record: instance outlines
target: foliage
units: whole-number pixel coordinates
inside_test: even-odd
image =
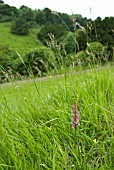
[[[21,18],[16,19],[13,23],[11,27],[11,31],[13,34],[24,35],[28,35],[29,33],[29,28],[28,24],[24,18],[23,17],[19,17]]]
[[[86,49],[87,54],[91,61],[91,59],[94,59],[94,62],[98,61],[96,62],[100,61],[103,62],[108,61],[109,57],[107,49],[107,47],[102,45],[101,43],[97,42],[93,42],[89,44],[88,45]]]
[[[59,25],[55,23],[54,24],[52,23],[49,23],[45,24],[41,29],[39,33],[38,31],[37,37],[44,45],[48,45],[48,43],[50,40],[50,34],[54,36],[55,39],[59,41],[62,36],[66,35],[67,31],[64,25]]]
[[[111,54],[110,55],[110,60],[112,60],[114,43],[113,39],[114,35],[113,36],[114,21],[114,17],[105,17],[102,21],[100,17],[99,17],[94,21],[92,29],[92,34],[91,36],[93,41],[96,41],[95,38],[96,36],[97,41],[100,42],[105,46],[108,46],[108,50],[109,50]]]
[[[23,18],[26,22],[27,23],[29,28],[34,28],[32,27],[36,26],[36,23],[34,19],[35,16],[33,15],[35,15],[33,10],[25,6],[21,6],[20,9],[20,18]]]
[[[113,31],[112,31],[114,27],[114,17],[107,17],[101,21],[100,18],[97,18],[95,21],[97,34],[98,36],[98,41],[105,45],[114,45],[113,38],[112,40],[113,36]],[[95,31],[94,29],[93,27],[93,31]]]
[[[76,37],[75,33],[69,32],[68,31],[67,35],[63,36],[60,41],[60,43],[63,49],[64,48],[66,52],[67,53],[71,53],[75,52],[76,44]]]
[[[83,27],[86,27],[88,20],[87,18],[83,18],[81,14],[72,14],[70,17],[73,22],[73,26],[74,25],[77,23],[76,29],[81,27],[77,26],[80,25]],[[74,30],[75,32],[75,29]]]
[[[79,52],[75,55],[74,56],[74,64],[76,65],[80,65],[84,66],[85,65],[98,64],[98,65],[102,63],[102,64],[107,62],[109,60],[109,56],[108,52],[107,47],[102,45],[101,43],[97,42],[92,42],[94,43],[89,43],[88,46],[87,46],[85,51],[81,51]]]
[[[58,21],[58,18],[53,14],[49,8],[45,8],[42,10],[38,10],[38,11],[35,16],[35,20],[38,25],[44,25],[48,23],[48,22],[55,23],[57,19]]]
[[[6,45],[1,45],[0,48],[0,75],[4,75],[7,71],[7,74],[9,71],[9,74],[16,74],[14,73],[18,71],[19,58],[15,51],[8,46]]]
[[[0,0],[0,4],[4,4],[4,1]]]
[[[85,50],[87,46],[87,38],[86,33],[84,28],[84,30],[80,29],[78,29],[76,33],[76,40],[78,44],[77,46],[77,50],[80,51]]]
[[[73,64],[74,66],[79,65],[79,66],[83,66],[87,65],[89,61],[88,60],[87,55],[85,51],[82,51],[78,52],[75,56],[74,54]]]
[[[12,21],[14,18],[19,16],[18,9],[16,7],[12,7],[7,4],[1,3],[0,4],[0,22],[3,22]]]
[[[43,47],[42,46],[37,49],[32,50],[27,52],[23,57],[15,51],[9,48],[8,46],[3,45],[1,46],[0,47],[0,75],[4,75],[6,71],[8,74],[12,74],[16,75],[16,73],[18,73],[22,75],[27,75],[33,73],[31,74],[38,75],[36,76],[42,75],[46,72],[52,69],[55,58],[53,51],[52,52],[49,48]]]
[[[52,52],[49,48],[45,47],[40,47],[40,48],[32,50],[27,52],[24,58],[24,62],[26,66],[26,67],[28,70],[28,72],[31,72],[31,70],[33,74],[36,75],[41,75],[46,72],[52,69],[54,60],[55,60],[55,57],[53,51]]]

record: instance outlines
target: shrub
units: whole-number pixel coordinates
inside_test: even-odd
[[[29,33],[29,27],[27,22],[24,18],[20,17],[21,18],[16,19],[13,23],[11,27],[11,33],[19,35],[28,35]]]
[[[101,43],[97,42],[93,42],[89,44],[88,45],[86,49],[87,56],[89,59],[90,60],[95,62],[95,63],[108,61],[109,56],[108,55],[107,51],[107,47],[102,45]]]
[[[62,46],[64,46],[65,50],[67,53],[71,53],[75,52],[76,42],[75,37],[75,33],[69,32],[68,32],[66,36],[62,37],[60,44]]]
[[[50,34],[54,36],[55,39],[59,41],[62,36],[66,35],[66,31],[67,33],[65,26],[61,24],[52,23],[49,23],[45,24],[41,29],[39,33],[38,31],[37,38],[45,45],[49,44],[47,43],[51,41],[49,34],[50,36]]]
[[[40,75],[39,74],[47,73],[46,72],[53,68],[53,64],[55,59],[54,52],[48,48],[46,47],[39,47],[41,48],[30,50],[32,51],[27,52],[24,58],[25,64],[28,67],[26,68],[30,70],[28,71],[32,70],[32,73],[36,75],[36,74]]]
[[[3,75],[6,71],[9,75],[13,70],[13,73],[17,71],[18,71],[19,58],[15,51],[10,48],[9,46],[5,45],[0,45],[0,75]]]
[[[78,52],[75,56],[74,54],[73,61],[73,65],[75,66],[76,65],[83,66],[87,64],[88,62],[88,60],[87,55],[85,51],[82,51]]]

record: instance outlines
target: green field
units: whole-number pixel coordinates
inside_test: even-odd
[[[30,34],[26,36],[11,34],[10,30],[11,24],[10,22],[3,22],[5,23],[0,23],[0,32],[1,30],[0,39],[0,45],[4,45],[8,46],[13,49],[17,51],[18,53],[22,54],[30,50],[30,49],[37,48],[40,46],[41,46],[41,44],[37,39],[37,33],[39,30],[39,28],[33,28],[30,30]]]
[[[60,77],[50,77],[38,79],[19,82],[14,82],[6,84],[0,85],[0,162],[0,170],[67,170],[114,170],[114,67],[107,66],[99,69],[93,69],[76,73],[64,74]],[[72,115],[71,111],[75,101],[78,106],[78,110],[80,114],[80,126],[75,129],[71,129],[71,121]]]

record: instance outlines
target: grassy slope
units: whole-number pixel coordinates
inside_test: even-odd
[[[39,28],[37,28],[30,30],[30,34],[28,36],[24,36],[16,35],[10,33],[10,28],[11,24],[10,22],[6,22],[4,23],[0,23],[0,45],[7,45],[14,49],[15,50],[17,50],[19,54],[20,52],[21,54],[33,48],[38,48],[39,45],[41,45],[39,41],[37,40],[36,35],[39,30]]]
[[[0,86],[1,97],[0,98],[0,110],[1,115],[0,124],[0,168],[7,170],[13,169],[18,170],[37,170],[41,169],[52,170],[64,170],[62,169],[71,170],[75,169],[80,170],[110,170],[114,169],[113,160],[114,162],[114,138],[113,134],[114,124],[114,76],[114,68],[108,68],[96,70],[86,71],[79,74],[71,74],[58,78],[50,78],[45,80],[39,79],[36,83],[32,81],[28,82],[19,82],[3,85]],[[81,126],[77,127],[76,136],[76,142],[74,139],[75,134],[70,125],[72,114],[71,116],[71,111],[74,101],[77,101],[81,118],[80,122]]]

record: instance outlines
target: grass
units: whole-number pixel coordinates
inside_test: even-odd
[[[46,79],[42,79],[4,84],[0,86],[1,97],[0,100],[0,152],[0,170],[65,170],[113,170],[114,168],[114,120],[114,71],[114,67],[106,67],[99,69],[92,69],[88,71],[84,71],[76,74],[72,73],[55,78],[49,77]],[[75,133],[74,129],[71,128],[71,116],[72,118],[71,110],[75,100],[77,103],[81,118],[80,122],[81,126],[76,128],[76,144],[74,139]]]
[[[40,28],[33,28],[30,30],[30,34],[26,36],[17,35],[13,34],[12,35],[10,31],[11,23],[12,22],[7,22],[3,23],[0,23],[0,29],[2,33],[1,35],[0,33],[0,45],[4,45],[8,46],[13,49],[20,53],[21,54],[26,53],[24,52],[28,51],[33,48],[39,48],[37,47],[41,46],[41,44],[37,38],[37,36],[36,36]]]

